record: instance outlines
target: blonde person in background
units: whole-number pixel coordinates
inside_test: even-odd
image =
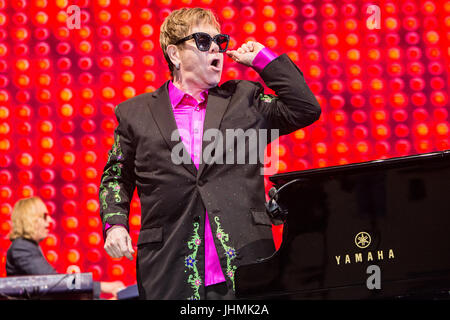
[[[31,197],[17,201],[12,212],[12,230],[9,237],[12,242],[7,254],[6,267],[7,276],[38,275],[56,274],[58,273],[48,262],[45,258],[39,245],[48,235],[52,225],[55,221],[50,215],[44,202],[38,197]],[[126,287],[121,281],[107,282],[98,282],[94,281],[94,298],[99,298],[100,293],[113,294],[113,299],[117,299],[117,292]],[[68,269],[74,269],[73,266]]]

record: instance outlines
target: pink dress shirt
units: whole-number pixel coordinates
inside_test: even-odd
[[[198,170],[202,152],[202,148],[203,126],[206,113],[206,107],[208,95],[207,89],[201,93],[201,101],[199,101],[175,87],[172,82],[169,82],[168,91],[173,110],[176,123],[182,140],[187,150],[190,154],[193,162]],[[205,233],[204,237],[205,249],[205,284],[206,286],[225,281],[225,278],[222,272],[214,242],[207,212],[205,212]]]
[[[198,169],[202,153],[202,146],[203,128],[206,112],[208,93],[207,89],[201,93],[201,101],[197,101],[196,99],[180,90],[170,81],[168,87],[169,96],[174,114],[175,119],[181,138],[195,165]],[[205,250],[205,286],[211,285],[226,281],[221,268],[217,252],[214,243],[213,237],[207,212],[205,212],[205,232],[204,236]],[[264,48],[258,53],[253,62],[253,67],[257,72],[261,72],[267,64],[277,57],[270,49]],[[105,223],[104,234],[112,226],[107,223]]]

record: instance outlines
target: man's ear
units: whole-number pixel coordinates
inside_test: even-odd
[[[178,47],[174,45],[168,45],[166,49],[167,54],[171,61],[173,65],[175,65],[180,64],[180,55]]]

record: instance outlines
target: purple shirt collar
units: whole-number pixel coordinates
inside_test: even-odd
[[[174,85],[172,81],[169,81],[168,88],[169,96],[172,106],[172,108],[176,108],[179,105],[186,93],[179,89]],[[204,90],[201,94],[202,100],[200,103],[206,100],[206,99],[208,95],[208,90]],[[188,95],[193,99],[195,100],[192,96]]]

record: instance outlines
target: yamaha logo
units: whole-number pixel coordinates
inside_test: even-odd
[[[370,245],[371,241],[371,239],[370,235],[366,232],[359,232],[355,237],[355,243],[357,247],[362,249],[366,248]]]
[[[367,249],[372,243],[372,239],[371,235],[367,232],[362,231],[358,232],[354,238],[354,242],[358,249],[366,249],[359,252],[354,252],[335,255],[335,260],[337,265],[368,262],[387,260],[391,260],[395,259],[394,250],[392,249],[384,249],[378,248],[373,251]]]

